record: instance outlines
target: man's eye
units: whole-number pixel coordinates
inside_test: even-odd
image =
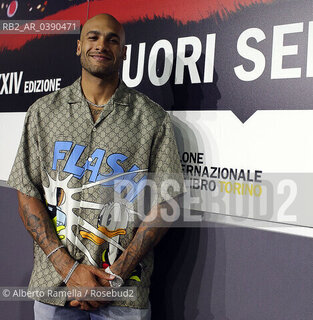
[[[120,42],[116,39],[110,39],[110,42],[114,43],[118,43]]]
[[[90,40],[96,40],[98,38],[96,36],[92,36],[87,38]]]

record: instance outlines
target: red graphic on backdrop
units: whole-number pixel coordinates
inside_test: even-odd
[[[7,15],[9,18],[13,17],[17,10],[18,6],[18,1],[12,1],[8,7],[7,11]]]
[[[152,20],[156,17],[169,17],[180,23],[185,24],[190,21],[199,21],[207,18],[218,13],[221,17],[227,17],[228,13],[238,11],[241,7],[246,6],[253,5],[257,3],[270,3],[276,0],[199,0],[195,1],[185,0],[150,0],[149,2],[141,0],[124,0],[123,3],[115,1],[99,0],[95,1],[91,1],[89,7],[89,18],[101,12],[107,12],[115,16],[120,22],[124,23],[146,19]],[[86,1],[85,3],[79,5],[75,5],[51,15],[45,17],[41,20],[78,20],[83,24],[87,18],[88,5]],[[19,49],[24,46],[26,42],[48,35],[40,34],[29,35],[21,34],[14,35],[0,35],[0,49],[5,49],[12,50]],[[18,1],[12,1],[8,9],[14,15],[18,7]]]

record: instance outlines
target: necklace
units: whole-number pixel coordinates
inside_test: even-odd
[[[103,108],[106,104],[100,105],[98,105],[90,101],[86,98],[85,98],[88,103],[95,107],[99,108]]]

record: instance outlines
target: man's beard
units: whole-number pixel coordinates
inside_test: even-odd
[[[112,64],[109,66],[96,66],[89,63],[86,57],[87,56],[81,55],[80,60],[82,68],[84,69],[89,73],[94,76],[101,79],[106,79],[111,78],[118,72],[118,68],[113,64]]]

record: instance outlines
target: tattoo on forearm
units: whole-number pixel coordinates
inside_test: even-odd
[[[57,234],[54,226],[44,205],[39,200],[19,192],[18,194],[19,204],[19,212],[27,231],[31,234],[32,237],[45,253],[46,255],[62,244]],[[63,277],[68,273],[74,262],[74,261],[65,248],[60,248],[49,258],[58,273]]]
[[[62,248],[52,255],[50,259],[52,263],[56,269],[60,274],[64,273],[65,276],[74,263],[74,260],[70,257],[66,251],[66,249]]]
[[[56,232],[50,219],[42,218],[42,214],[47,214],[43,211],[41,211],[36,214],[32,213],[28,204],[25,204],[21,210],[21,216],[27,230],[42,249],[46,252],[52,247],[53,248],[60,243],[57,237]]]
[[[114,269],[118,271],[122,276],[122,277],[127,278],[129,274],[137,265],[143,258],[160,240],[167,231],[166,227],[160,227],[162,224],[161,218],[157,216],[153,222],[143,222],[138,229],[134,238],[130,244],[120,257],[114,264]]]

